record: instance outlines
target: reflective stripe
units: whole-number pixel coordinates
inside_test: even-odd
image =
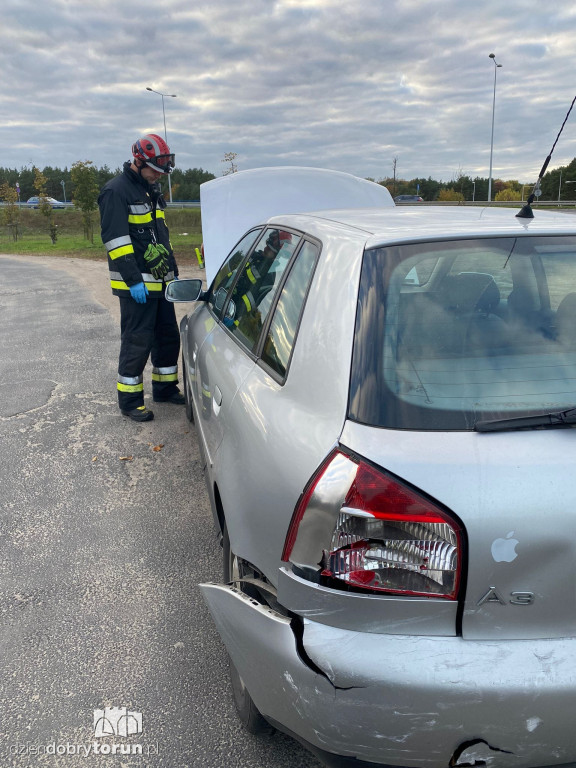
[[[118,382],[117,387],[118,391],[135,393],[136,392],[143,392],[143,383],[135,385],[128,385]]]
[[[152,218],[152,212],[141,215],[135,215],[129,214],[128,218],[128,222],[134,224],[138,224],[151,223],[153,219]]]
[[[132,377],[118,376],[118,382],[123,384],[130,385],[135,385],[143,382],[143,377],[141,374],[140,376]]]
[[[152,274],[148,273],[142,273],[143,280],[147,283],[158,283],[167,282],[174,279],[174,274],[172,270],[164,276],[163,280],[154,278]]]
[[[178,367],[176,364],[175,366],[165,367],[152,367],[152,373],[163,374],[163,375],[177,373],[178,371]]]
[[[131,240],[130,236],[122,236],[113,239],[104,243],[105,247],[109,251],[124,245],[131,245]]]
[[[259,271],[255,265],[249,260],[246,266],[246,273],[250,281],[254,284],[261,276]]]
[[[113,289],[129,291],[130,290],[128,286],[125,282],[116,280],[111,280],[111,288]],[[149,291],[156,291],[154,292],[162,291],[163,286],[162,283],[152,283],[144,282]]]
[[[134,249],[131,244],[127,245],[115,249],[108,252],[108,256],[113,260],[125,255],[134,253]]]
[[[252,311],[252,308],[257,306],[253,295],[251,291],[247,291],[242,297],[242,299],[246,307],[248,312]]]
[[[163,280],[154,278],[151,274],[147,273],[142,273],[142,277],[143,281],[147,284],[152,283],[157,283],[162,284]],[[122,276],[120,272],[109,270],[109,275],[111,280],[122,281]],[[166,274],[164,278],[164,282],[168,282],[174,279],[174,274],[172,270]]]
[[[154,152],[154,156],[157,156],[162,154],[160,147],[157,141],[154,139],[152,134],[147,134],[146,137],[146,142],[152,144],[153,146]],[[154,158],[149,158],[152,159]]]
[[[157,210],[156,213],[156,218],[158,219],[160,218],[165,219],[165,214],[163,210]]]
[[[147,203],[143,203],[141,204],[128,205],[129,211],[131,214],[140,215],[146,214],[152,210],[151,205]]]
[[[151,377],[152,381],[163,382],[178,382],[178,373],[168,374],[164,375],[158,374],[153,372]]]

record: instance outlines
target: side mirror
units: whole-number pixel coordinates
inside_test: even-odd
[[[202,280],[198,279],[181,279],[171,281],[166,287],[165,298],[172,303],[185,302],[194,302],[203,299],[202,286]]]

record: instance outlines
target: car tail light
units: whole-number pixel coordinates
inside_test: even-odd
[[[319,469],[308,485],[295,510],[284,548],[283,559],[297,566],[305,573],[313,571],[328,585],[395,594],[456,599],[459,585],[462,554],[461,529],[455,520],[436,504],[387,473],[336,450]]]

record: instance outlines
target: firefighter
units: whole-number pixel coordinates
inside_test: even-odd
[[[235,325],[239,325],[240,319],[244,316],[249,315],[257,310],[258,301],[253,292],[255,289],[260,296],[272,287],[274,283],[274,275],[269,273],[275,258],[284,244],[292,243],[292,235],[288,232],[273,229],[267,237],[263,250],[254,252],[247,261],[234,289],[234,296],[237,305]],[[240,302],[236,298],[240,296]]]
[[[178,388],[178,362],[180,342],[174,306],[165,299],[165,284],[179,276],[165,220],[166,204],[160,190],[159,179],[174,169],[174,157],[165,141],[159,135],[147,134],[132,145],[133,161],[124,163],[123,172],[103,186],[98,201],[100,210],[102,239],[107,251],[112,292],[120,298],[121,338],[117,387],[119,408],[124,415],[136,422],[151,421],[155,416],[144,404],[143,371],[150,355],[152,363],[152,393],[154,402],[182,404],[186,401]]]

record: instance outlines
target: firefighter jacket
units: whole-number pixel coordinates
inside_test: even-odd
[[[148,290],[148,298],[162,298],[164,294],[164,285],[179,274],[171,245],[164,215],[166,203],[155,185],[151,185],[129,166],[128,162],[123,165],[123,172],[108,182],[101,191],[98,201],[100,210],[102,239],[107,251],[112,293],[119,296],[130,296],[129,287],[144,282]],[[144,254],[150,243],[162,244],[168,251],[169,271],[163,279],[156,279],[148,272]]]
[[[255,311],[259,302],[259,297],[261,293],[267,291],[274,283],[274,274],[268,274],[271,267],[274,262],[274,255],[272,258],[265,256],[264,251],[255,251],[247,261],[234,289],[234,296],[241,298],[243,305],[240,305],[238,309],[241,313],[249,313]]]

